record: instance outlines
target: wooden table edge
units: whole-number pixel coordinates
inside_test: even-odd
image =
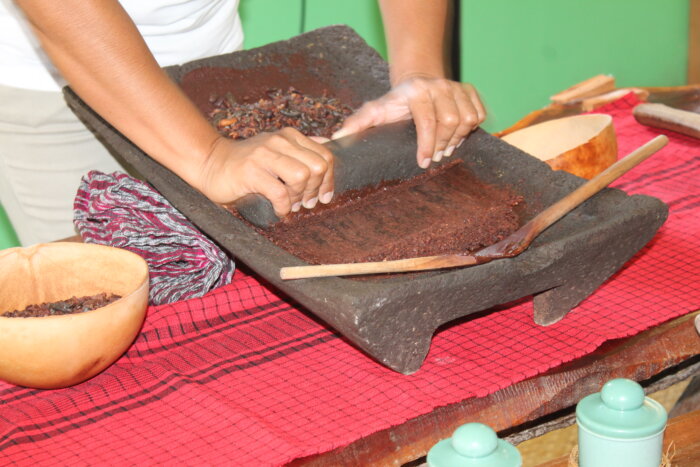
[[[596,351],[483,397],[466,399],[458,403],[443,406],[401,424],[374,433],[347,445],[328,452],[294,460],[288,466],[347,466],[400,465],[421,458],[437,441],[449,437],[456,427],[468,422],[481,422],[489,425],[512,442],[518,443],[571,423],[571,413],[576,403],[584,396],[599,391],[604,382],[615,377],[626,377],[638,381],[649,391],[659,390],[698,372],[700,368],[700,339],[694,325],[694,319],[700,312],[696,310],[630,337],[605,342]],[[529,436],[517,437],[526,431]]]

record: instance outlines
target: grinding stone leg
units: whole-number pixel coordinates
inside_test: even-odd
[[[426,357],[429,350],[434,329],[427,333],[423,330],[419,333],[414,332],[406,333],[397,333],[387,329],[382,335],[366,336],[365,338],[364,345],[356,341],[365,351],[381,363],[402,374],[409,375],[419,370]],[[367,345],[370,341],[372,345]]]
[[[545,291],[534,296],[534,320],[537,324],[545,326],[553,324],[565,317],[568,312],[589,296],[650,241],[667,217],[667,207],[658,200],[653,200],[657,206],[657,210],[629,219],[625,219],[623,223],[624,228],[611,240],[605,241],[602,236],[590,237],[591,243],[582,243],[579,247],[578,257],[588,257],[588,262],[580,262],[573,258],[568,259],[569,264],[579,264],[581,268],[560,272],[561,277],[571,276],[570,282]]]
[[[569,311],[588,295],[584,293],[581,293],[574,287],[567,285],[562,285],[535,295],[534,298],[534,320],[538,325],[547,326],[555,323],[564,318]]]
[[[598,261],[596,269],[580,270],[577,275],[577,281],[564,284],[534,295],[534,322],[540,325],[547,326],[553,324],[564,318],[572,309],[589,296],[601,285],[618,269],[623,265],[636,249],[631,253],[624,252],[618,257],[610,258],[607,264]]]

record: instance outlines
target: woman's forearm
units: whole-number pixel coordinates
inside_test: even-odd
[[[116,0],[17,0],[33,27],[44,49],[59,71],[83,100],[140,148],[195,186],[198,171],[219,136],[179,88],[167,76],[157,63],[131,19]]]
[[[408,76],[421,74],[433,77],[444,78],[446,74],[444,50],[446,25],[449,7],[448,0],[379,0],[387,40],[392,84],[396,84]]]
[[[427,168],[432,161],[451,156],[470,132],[485,119],[485,111],[478,95],[473,86],[452,81],[447,78],[445,47],[448,16],[452,6],[447,0],[379,0],[389,51],[390,75],[392,90],[381,98],[364,104],[356,113],[346,120],[341,130],[336,133],[335,138],[357,132],[366,128],[412,117],[416,127],[418,148],[416,155],[419,167]]]

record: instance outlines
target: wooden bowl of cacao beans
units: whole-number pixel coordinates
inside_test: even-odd
[[[130,346],[138,334],[144,321],[148,302],[149,277],[147,263],[139,256],[124,249],[92,244],[59,242],[0,250],[0,374],[0,379],[13,384],[36,388],[57,388],[71,386],[92,378],[116,361]]]

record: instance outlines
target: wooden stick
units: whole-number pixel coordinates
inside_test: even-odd
[[[660,135],[639,148],[543,211],[513,234],[500,242],[472,255],[442,255],[389,261],[285,267],[280,269],[280,276],[283,280],[322,277],[422,271],[475,265],[501,257],[514,256],[506,252],[515,250],[519,252],[525,249],[536,236],[573,209],[650,156],[667,144],[668,138],[664,135]],[[496,254],[479,254],[489,250],[496,252]],[[514,243],[513,238],[518,238]]]
[[[665,146],[668,142],[668,138],[664,135],[659,135],[612,165],[592,179],[582,185],[572,192],[537,215],[530,223],[534,226],[530,234],[530,240],[536,236],[573,209],[643,161]]]
[[[389,261],[319,265],[288,267],[280,268],[280,276],[283,280],[320,277],[355,275],[420,271],[473,265],[477,263],[477,259],[473,256],[463,255],[441,255],[435,256],[421,257]]]

